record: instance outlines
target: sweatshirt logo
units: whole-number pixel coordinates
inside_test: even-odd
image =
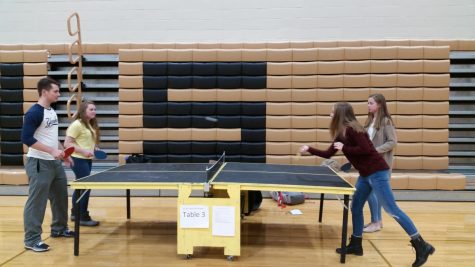
[[[49,128],[53,126],[58,125],[58,118],[56,117],[54,118],[46,118],[45,121],[46,119],[46,124],[45,128]]]

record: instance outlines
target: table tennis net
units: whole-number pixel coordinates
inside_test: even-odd
[[[207,176],[207,182],[209,182],[221,168],[221,167],[225,162],[225,152],[223,152],[223,153],[217,161],[213,163],[214,164],[209,167],[208,166],[206,170]]]

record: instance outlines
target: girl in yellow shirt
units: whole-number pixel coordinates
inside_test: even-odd
[[[92,167],[92,159],[94,156],[94,151],[96,150],[100,140],[100,132],[96,117],[96,105],[91,101],[85,101],[81,103],[78,111],[74,116],[74,121],[68,128],[66,132],[65,147],[74,146],[76,151],[71,156],[74,162],[72,169],[77,179],[90,175]],[[92,219],[89,214],[88,207],[90,192],[88,190],[81,200],[79,205],[81,214],[80,225],[87,226],[95,226],[99,225],[99,222]],[[71,217],[72,222],[76,219],[74,215],[74,204],[79,196],[78,197],[74,192],[72,198],[73,207]]]

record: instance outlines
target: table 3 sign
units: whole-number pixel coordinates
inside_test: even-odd
[[[180,228],[209,228],[209,207],[205,205],[180,205]]]

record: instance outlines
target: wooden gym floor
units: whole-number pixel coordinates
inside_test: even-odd
[[[192,259],[186,260],[176,253],[176,198],[136,197],[132,198],[132,219],[127,222],[125,211],[125,198],[111,197],[92,197],[90,201],[90,210],[93,218],[101,221],[101,226],[92,228],[81,227],[80,257],[73,256],[73,239],[54,239],[49,237],[51,214],[48,208],[43,227],[43,240],[52,247],[50,251],[43,253],[27,252],[23,247],[23,206],[26,200],[25,196],[0,196],[0,267],[23,266],[89,266],[279,266],[340,266],[339,258],[335,251],[338,246],[341,229],[341,203],[335,199],[325,201],[323,224],[317,224],[318,200],[307,200],[305,204],[281,209],[271,200],[265,199],[260,210],[251,216],[245,218],[242,225],[241,255],[232,262],[226,261],[221,248],[196,248]],[[430,257],[425,266],[474,266],[475,255],[472,251],[475,247],[475,204],[471,202],[399,202],[400,207],[412,218],[425,239],[436,247],[436,253]],[[415,254],[405,233],[394,220],[384,214],[384,226],[383,231],[364,235],[364,257],[349,255],[345,266],[410,266],[415,258]],[[295,208],[301,210],[304,215],[290,215],[288,211]],[[366,213],[369,219],[369,209]]]

